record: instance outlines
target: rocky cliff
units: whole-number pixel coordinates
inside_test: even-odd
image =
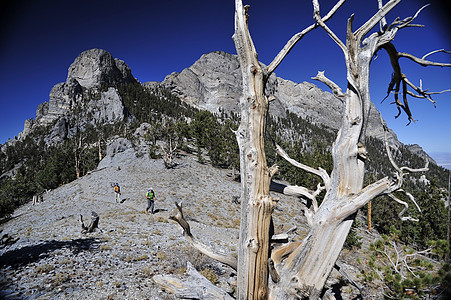
[[[125,109],[121,98],[115,87],[123,84],[139,82],[133,76],[129,67],[122,60],[114,59],[112,55],[103,49],[91,49],[81,53],[69,67],[66,81],[55,85],[50,92],[49,100],[39,105],[36,112],[36,119],[25,120],[24,129],[19,135],[19,140],[25,138],[35,127],[53,124],[49,136],[45,137],[47,142],[59,142],[71,134],[71,129],[68,125],[71,120],[78,119],[78,123],[82,126],[87,123],[111,123],[124,120],[125,116]]]
[[[48,101],[39,105],[36,112],[36,118],[25,121],[24,130],[19,135],[19,140],[28,135],[35,127],[51,124],[50,136],[45,139],[51,142],[59,142],[72,134],[69,124],[74,118],[83,119],[83,123],[112,123],[123,120],[126,116],[126,110],[119,94],[115,88],[121,84],[138,83],[128,66],[122,60],[114,59],[110,53],[101,49],[91,49],[81,53],[69,67],[66,81],[55,85],[51,90]],[[146,87],[152,87],[161,86],[168,89],[184,101],[198,108],[216,112],[223,110],[227,112],[239,112],[239,101],[242,83],[240,67],[236,56],[228,53],[218,51],[203,55],[193,65],[179,73],[174,72],[166,77],[163,82],[149,82],[142,84]],[[277,77],[273,73],[267,85],[267,93],[275,96],[275,100],[270,104],[270,114],[279,117],[285,117],[287,110],[313,123],[320,124],[336,130],[340,127],[342,103],[330,93],[323,91],[315,85],[307,82],[297,83]],[[382,139],[384,135],[380,119],[380,112],[372,105],[368,129],[368,135]],[[396,147],[401,144],[394,133],[390,132],[389,138],[392,145]]]
[[[236,56],[228,53],[217,51],[202,55],[193,65],[179,73],[174,72],[165,78],[161,85],[169,89],[183,100],[201,109],[205,109],[214,112],[218,112],[220,108],[228,112],[239,112],[239,99],[241,95],[241,87],[242,83],[240,66]],[[272,75],[267,86],[267,93],[274,95],[276,99],[270,104],[270,115],[284,117],[287,110],[313,123],[321,124],[333,129],[339,129],[341,122],[342,103],[329,92],[325,92],[312,83],[307,82],[297,83]],[[380,118],[380,114],[374,105],[372,104],[367,135],[383,139],[384,134]],[[395,134],[390,132],[390,143],[396,146],[400,144]],[[143,85],[154,88],[156,82],[150,82]]]

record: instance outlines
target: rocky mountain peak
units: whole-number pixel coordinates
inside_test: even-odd
[[[204,109],[216,113],[221,109],[227,112],[239,113],[239,100],[241,96],[242,76],[237,56],[221,51],[216,51],[202,55],[192,66],[183,70],[179,73],[175,72],[167,76],[161,84],[170,90],[184,101],[200,109]],[[330,93],[322,90],[314,84],[307,82],[298,83],[278,77],[272,73],[266,87],[267,93],[274,96],[275,100],[270,103],[269,114],[276,117],[285,117],[287,110],[315,124],[320,124],[338,131],[341,125],[341,113],[344,105]],[[384,139],[384,133],[379,113],[372,103],[369,119],[368,135],[380,139]],[[395,134],[391,130],[388,137],[391,145],[396,146],[400,144]],[[154,82],[150,82],[143,85],[150,87],[156,86]]]
[[[110,53],[102,49],[95,49],[97,48],[83,51],[69,67],[66,83],[73,79],[74,79],[83,87],[88,88],[99,87],[103,85],[116,85],[125,83],[136,82],[136,79],[132,76],[130,68],[126,65],[124,61],[118,59],[114,59]]]
[[[412,144],[410,145],[406,145],[409,150],[413,153],[430,162],[436,164],[435,160],[426,153],[420,145],[416,144]]]
[[[66,81],[54,85],[49,94],[49,100],[39,105],[36,112],[36,119],[25,120],[24,129],[18,136],[19,140],[23,139],[37,127],[54,124],[45,140],[50,144],[58,142],[71,135],[71,129],[68,125],[73,118],[78,118],[78,127],[88,123],[112,123],[124,120],[126,116],[124,105],[116,87],[128,83],[138,83],[132,74],[130,69],[123,60],[116,59],[108,52],[102,49],[90,49],[81,53],[69,67]],[[77,108],[82,110],[91,117],[80,118],[75,115]]]

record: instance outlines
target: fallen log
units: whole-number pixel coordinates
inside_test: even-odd
[[[215,300],[221,299],[226,300],[230,300],[235,299],[226,292],[213,284],[195,269],[190,262],[187,262],[187,270],[185,274],[188,277],[182,280],[172,275],[156,275],[152,278],[156,283],[169,292],[173,293],[177,298],[186,299],[192,299]]]

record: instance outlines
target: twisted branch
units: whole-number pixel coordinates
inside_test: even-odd
[[[397,118],[400,116],[402,111],[404,111],[408,118],[408,126],[413,121],[415,122],[410,109],[407,97],[408,95],[413,97],[426,99],[435,105],[436,104],[432,97],[433,94],[440,94],[451,90],[450,89],[439,92],[430,92],[427,90],[423,90],[421,80],[419,86],[414,85],[401,70],[399,59],[403,57],[407,58],[416,63],[424,67],[428,66],[451,67],[451,63],[444,63],[427,60],[426,57],[439,52],[450,53],[450,52],[443,49],[432,51],[426,54],[421,58],[415,56],[409,53],[402,52],[398,52],[395,47],[390,41],[384,42],[381,41],[381,43],[378,47],[385,50],[389,56],[393,70],[393,74],[387,90],[387,94],[382,101],[383,101],[388,97],[390,93],[394,94],[394,103],[397,107],[399,113],[394,117]],[[421,26],[410,24],[427,5],[425,5],[417,11],[413,17],[408,17],[401,21],[397,19],[383,32],[388,34],[393,35],[400,29],[409,26]],[[414,93],[408,89],[408,87],[412,88],[416,93]],[[402,94],[402,103],[399,98],[399,94]]]
[[[330,177],[326,170],[325,170],[321,168],[316,169],[301,163],[289,157],[289,155],[277,144],[275,145],[276,149],[276,153],[286,160],[287,161],[294,166],[299,168],[303,170],[318,176],[322,178],[324,185],[326,190],[329,190],[330,186]]]
[[[324,75],[325,71],[318,71],[317,75],[315,77],[311,77],[311,79],[320,81],[327,85],[331,90],[335,97],[339,98],[341,100],[345,95],[342,91],[340,87],[334,82],[328,78]]]
[[[308,33],[319,26],[315,23],[306,28],[300,32],[296,34],[291,38],[268,66],[266,70],[268,77],[275,70],[285,57],[292,49],[296,44],[298,42]],[[339,0],[331,10],[321,19],[323,22],[327,22],[344,3],[347,0]]]
[[[398,216],[402,221],[406,221],[409,220],[414,222],[418,222],[420,220],[410,216],[406,217],[403,217],[404,213],[408,210],[408,203],[405,202],[401,200],[395,196],[391,193],[389,193],[388,196],[393,200],[402,205],[404,205],[404,209],[398,214]],[[417,203],[414,200],[415,204]],[[419,208],[417,204],[417,208]],[[421,212],[420,208],[419,211]],[[398,190],[401,191],[403,190]],[[410,193],[409,195],[411,196]]]
[[[202,253],[214,259],[231,267],[235,270],[237,269],[237,261],[234,257],[221,254],[215,252],[209,247],[202,243],[193,236],[191,232],[189,224],[183,216],[182,205],[175,202],[176,208],[172,212],[169,218],[170,219],[175,221],[182,227],[184,231],[184,235],[187,240],[191,245]]]

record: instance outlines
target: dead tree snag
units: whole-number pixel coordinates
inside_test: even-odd
[[[363,185],[365,166],[368,156],[365,146],[365,138],[371,103],[369,89],[369,68],[374,55],[381,49],[386,50],[391,59],[395,74],[389,86],[389,93],[393,92],[398,109],[404,111],[411,122],[413,118],[408,105],[407,95],[432,100],[432,93],[410,83],[401,71],[399,58],[405,57],[423,65],[432,66],[451,66],[451,64],[435,63],[425,60],[431,53],[421,58],[398,52],[391,43],[399,29],[410,26],[417,15],[403,20],[398,19],[388,26],[384,16],[402,0],[390,0],[385,5],[379,0],[379,11],[357,30],[353,30],[353,15],[348,19],[345,43],[325,23],[345,1],[339,1],[326,16],[321,17],[318,0],[313,0],[314,16],[315,23],[293,36],[272,62],[266,67],[259,63],[256,51],[248,28],[249,6],[243,6],[242,0],[235,0],[235,32],[233,36],[242,73],[243,89],[240,100],[241,122],[236,134],[240,153],[241,195],[241,216],[237,271],[237,299],[316,299],[320,297],[327,278],[334,267],[353,222],[352,216],[371,200],[381,195],[391,195],[392,199],[406,207],[408,203],[402,202],[392,193],[401,192],[405,174],[426,171],[428,166],[418,169],[397,166],[391,157],[390,150],[387,143],[387,154],[395,171],[394,178],[385,177],[366,186]],[[313,190],[300,186],[284,186],[270,183],[278,167],[267,167],[263,138],[265,134],[266,116],[271,96],[265,93],[265,85],[270,75],[299,40],[316,27],[321,27],[335,42],[343,52],[347,70],[347,88],[345,92],[321,71],[313,78],[326,84],[343,104],[342,124],[332,148],[333,169],[330,174],[321,168],[315,169],[294,160],[280,147],[276,145],[277,153],[295,167],[318,176],[323,181]],[[286,241],[285,245],[270,246],[273,241],[270,230],[272,212],[278,201],[269,195],[270,187],[287,195],[294,195],[310,200],[302,208],[309,225],[309,231],[302,241]],[[188,241],[195,244],[187,222],[183,217],[181,207],[177,207],[180,214],[173,217],[183,228]],[[381,30],[376,33],[368,34],[379,22]],[[409,220],[413,218],[403,216],[406,208],[399,213],[400,218]],[[324,200],[320,203],[316,198],[325,191]],[[402,102],[398,97],[401,84],[403,93]],[[324,299],[333,297],[326,293]],[[405,194],[414,202],[413,196]]]
[[[89,233],[93,232],[96,228],[98,228],[99,221],[99,217],[97,213],[93,211],[91,213],[91,221],[89,225],[85,225],[83,221],[83,217],[80,213],[80,222],[82,229],[82,233]]]

